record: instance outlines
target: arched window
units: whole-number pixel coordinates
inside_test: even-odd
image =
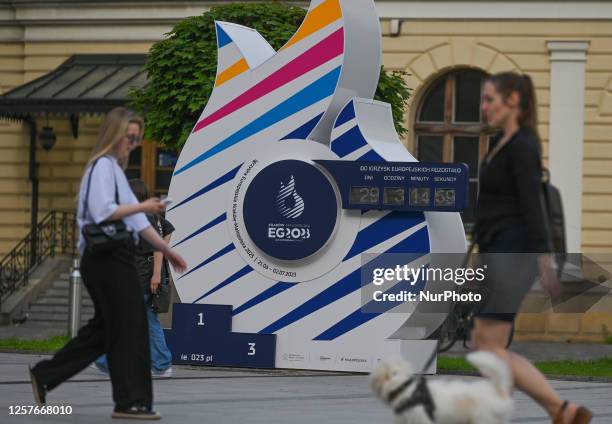
[[[470,232],[474,221],[474,210],[478,188],[478,169],[480,161],[487,153],[489,136],[493,131],[484,123],[481,112],[481,94],[482,84],[487,75],[481,71],[470,69],[459,69],[447,73],[433,82],[427,90],[418,106],[414,128],[417,158],[425,162],[465,162],[470,168],[469,206],[462,215],[466,230]]]

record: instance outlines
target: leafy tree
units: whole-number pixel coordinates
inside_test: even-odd
[[[285,5],[278,3],[239,3],[214,7],[200,16],[190,17],[177,24],[163,40],[154,44],[149,52],[146,67],[149,83],[144,87],[131,90],[129,97],[131,106],[147,116],[146,137],[170,148],[180,148],[186,141],[213,89],[217,65],[217,47],[214,20],[231,22],[254,28],[278,51],[295,32],[305,17],[305,10],[299,7]],[[397,129],[401,136],[407,131],[403,126],[403,116],[410,94],[405,81],[406,73],[399,71],[388,73],[383,70],[375,98],[392,104]]]

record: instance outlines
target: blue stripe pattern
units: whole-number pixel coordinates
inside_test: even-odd
[[[253,269],[248,265],[247,265],[226,279],[191,303],[196,303],[206,297],[210,295],[237,280],[245,275],[249,274]]]
[[[183,239],[172,246],[173,248],[181,244],[186,241],[187,241],[200,234],[226,220],[226,213],[223,213],[223,214],[216,218],[210,222]]]
[[[287,314],[258,332],[264,334],[269,334],[277,332],[282,329],[347,295],[361,288],[361,267],[354,271],[342,279],[310,299]],[[394,246],[385,253],[418,253],[413,260],[429,252],[429,242],[427,226],[418,231]]]
[[[340,113],[335,123],[334,128],[336,128],[351,120],[355,118],[354,102],[351,100],[343,109]]]
[[[281,140],[296,139],[306,139],[314,129],[324,114],[322,113],[317,116],[295,130],[281,139]]]
[[[233,243],[231,243],[225,247],[192,269],[179,277],[180,280],[195,271],[203,267],[209,263],[228,253],[233,250],[235,250],[235,247]]]
[[[343,260],[343,262],[392,237],[410,228],[423,222],[425,219],[423,214],[419,212],[411,213],[390,212],[390,213],[364,229],[360,231],[351,249],[347,255]],[[286,283],[281,283],[284,284],[275,290],[269,289],[261,293],[254,298],[248,301],[238,309],[242,312],[247,309],[272,297],[293,286]],[[277,290],[282,286],[283,290]]]
[[[235,316],[251,308],[284,291],[296,285],[296,283],[277,282],[278,283],[262,292],[253,298],[243,304],[232,311],[232,315]]]
[[[249,137],[262,131],[272,126],[286,118],[332,95],[334,92],[340,75],[341,67],[338,67],[264,114],[254,120],[238,131],[233,134],[176,171],[173,175],[178,175],[198,164],[244,140]]]
[[[360,130],[358,126],[355,126],[337,138],[333,141],[331,147],[333,152],[337,154],[338,156],[343,157],[353,152],[366,145],[367,143]]]
[[[227,173],[187,198],[168,210],[171,211],[199,197],[224,184],[232,180],[235,176],[242,165],[242,164]]]
[[[380,162],[384,162],[385,160],[372,149],[368,152],[356,160],[361,161],[367,161]]]
[[[216,25],[217,33],[217,38],[218,48],[221,48],[228,44],[230,44],[232,41],[230,37],[227,34],[222,28],[220,25]]]
[[[420,212],[408,212],[392,211],[374,223],[363,229],[359,232],[355,241],[350,251],[343,260],[343,262],[403,232],[408,229],[425,221],[424,213]]]
[[[373,300],[362,307],[358,309],[313,339],[314,340],[324,340],[328,341],[333,340],[342,335],[358,327],[379,316],[383,313],[397,306],[395,302],[377,302]],[[404,290],[414,293],[418,293],[424,288],[426,281],[421,277],[418,282],[411,286],[409,281],[401,281],[385,292],[387,294],[398,294]],[[367,313],[361,311],[368,310],[368,308],[375,309],[381,312],[375,312]]]

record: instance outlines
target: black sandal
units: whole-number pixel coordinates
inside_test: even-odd
[[[570,424],[588,424],[592,421],[593,413],[589,410],[582,406],[578,406],[576,413]],[[563,402],[561,407],[556,415],[553,420],[553,424],[564,424],[563,417],[569,403],[567,400]]]

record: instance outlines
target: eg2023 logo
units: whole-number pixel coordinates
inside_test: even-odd
[[[281,216],[290,220],[294,220],[300,217],[304,213],[305,207],[305,203],[303,199],[298,193],[296,189],[296,180],[292,174],[286,186],[281,180],[280,189],[276,199],[276,206]],[[268,225],[268,238],[279,240],[302,240],[310,238],[310,227],[302,224],[297,224],[288,226],[280,223],[272,224]]]

